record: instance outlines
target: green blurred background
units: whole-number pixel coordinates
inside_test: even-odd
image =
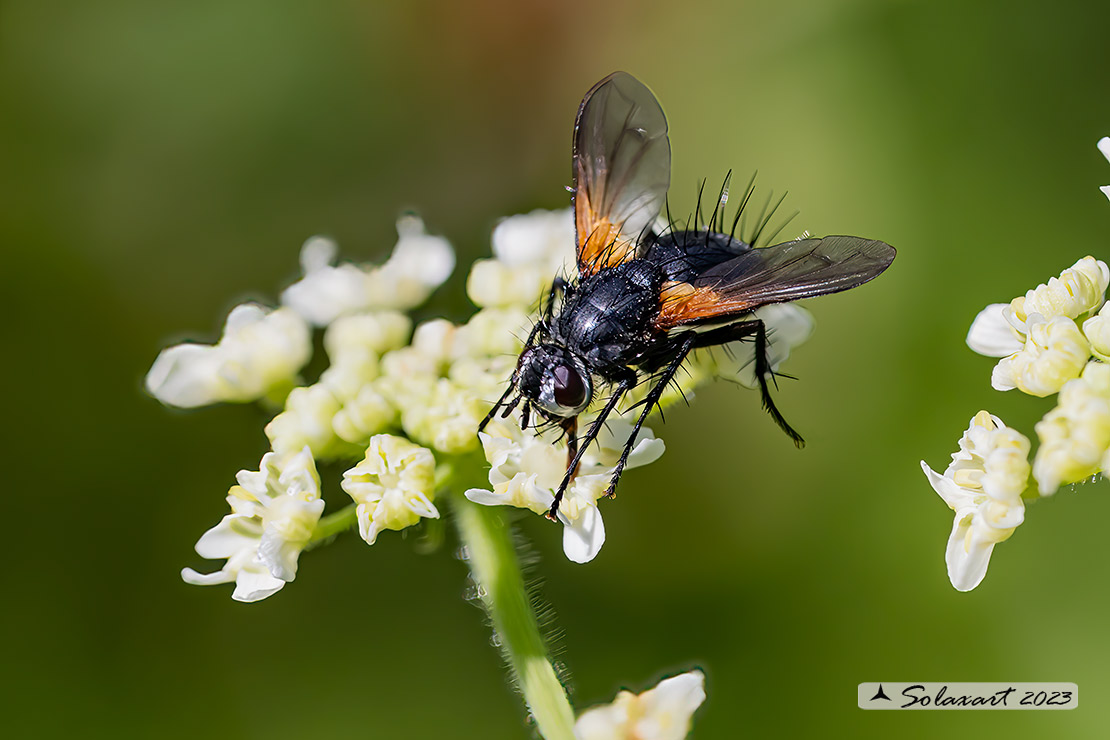
[[[336,236],[347,258],[377,259],[393,244],[395,215],[412,207],[459,248],[461,264],[487,253],[489,231],[500,215],[568,205],[571,123],[581,95],[607,72],[625,68],[653,87],[670,117],[674,158],[672,206],[689,211],[699,179],[759,170],[762,188],[789,189],[797,230],[868,235],[899,247],[894,267],[871,286],[810,303],[819,331],[791,360],[777,403],[810,444],[799,453],[760,409],[757,394],[718,382],[656,427],[669,448],[660,464],[626,474],[619,500],[604,505],[609,541],[595,562],[579,567],[561,556],[559,530],[534,516],[520,523],[542,558],[539,569],[579,708],[697,665],[707,673],[709,699],[699,713],[694,737],[935,737],[955,731],[1000,731],[1012,737],[1104,737],[1110,719],[1105,531],[1110,508],[1103,482],[1034,505],[978,590],[960,595],[947,583],[943,555],[952,515],[921,476],[920,458],[942,470],[970,416],[984,406],[1027,433],[1052,402],[990,390],[990,363],[963,345],[968,323],[986,302],[1008,300],[1091,253],[1105,258],[1110,206],[1097,189],[1110,173],[1094,142],[1110,130],[1110,5],[1089,3],[927,2],[418,2],[390,3],[261,1],[5,3],[0,7],[0,242],[4,247],[6,493],[2,721],[17,737],[254,737],[515,738],[529,735],[481,613],[464,600],[465,570],[449,553],[417,554],[411,538],[384,535],[372,549],[353,536],[303,557],[297,582],[254,606],[231,602],[229,588],[186,587],[179,568],[212,566],[191,552],[197,536],[226,513],[223,497],[236,469],[255,467],[265,447],[260,410],[238,406],[172,414],[141,392],[141,379],[161,346],[184,337],[214,339],[228,307],[246,297],[272,301],[298,273],[298,246],[313,233]],[[879,680],[1077,681],[1082,705],[1074,712],[880,713],[855,708],[856,683]],[[465,317],[461,270],[425,312]]]

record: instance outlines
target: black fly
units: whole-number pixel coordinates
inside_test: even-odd
[[[847,236],[802,239],[759,249],[722,231],[725,219],[712,217],[708,228],[656,230],[655,224],[670,184],[670,150],[665,115],[651,91],[629,74],[617,71],[594,86],[583,98],[574,127],[572,195],[576,218],[577,281],[554,280],[539,319],[526,342],[508,388],[479,427],[483,429],[501,408],[504,417],[522,401],[522,427],[527,427],[532,410],[564,429],[568,444],[568,466],[547,516],[553,519],[583,455],[624,394],[646,378],[654,383],[642,403],[643,407],[606,491],[612,496],[640,428],[688,354],[695,349],[743,340],[754,341],[755,371],[765,409],[799,447],[804,442],[775,407],[767,385],[771,371],[766,327],[752,312],[761,306],[847,290],[873,279],[891,264],[896,250],[883,242]],[[613,388],[610,396],[579,444],[576,418],[590,405],[598,384]]]

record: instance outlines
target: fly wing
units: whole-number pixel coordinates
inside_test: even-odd
[[[576,220],[577,261],[580,274],[588,275],[636,256],[639,241],[660,211],[669,186],[670,170],[670,147],[665,116],[657,100],[647,87],[626,72],[616,72],[601,81],[585,95],[577,116],[574,133],[573,158],[574,182],[573,197]]]
[[[848,236],[830,236],[825,238],[800,240],[748,251],[741,255],[713,266],[687,282],[672,282],[665,284],[661,296],[661,312],[655,323],[656,327],[663,330],[686,324],[709,322],[745,313],[767,304],[786,302],[847,290],[867,282],[882,273],[895,258],[895,249],[884,242]]]

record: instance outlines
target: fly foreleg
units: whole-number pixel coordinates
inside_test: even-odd
[[[573,458],[569,462],[566,473],[554,495],[554,500],[550,509],[545,516],[556,522],[559,506],[567,488],[575,476],[585,451],[596,438],[606,419],[613,411],[623,395],[636,384],[637,376],[633,371],[629,370],[628,374],[617,381],[615,389],[606,404],[592,424]]]

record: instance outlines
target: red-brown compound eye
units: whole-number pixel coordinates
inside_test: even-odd
[[[576,369],[567,365],[556,365],[553,370],[554,384],[553,392],[555,402],[563,407],[570,409],[577,408],[585,402],[586,390],[584,382]]]

